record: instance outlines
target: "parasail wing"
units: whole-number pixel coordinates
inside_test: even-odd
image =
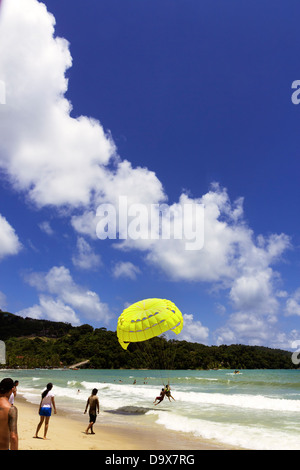
[[[183,324],[183,319],[182,314],[175,304],[169,300],[154,298],[150,298],[134,303],[123,311],[118,320],[117,331],[118,340],[123,349],[127,349],[130,342],[138,342],[145,341],[170,330],[174,331],[177,335],[182,330]]]

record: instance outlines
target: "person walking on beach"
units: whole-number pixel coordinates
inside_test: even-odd
[[[9,403],[9,398],[12,392],[14,385],[14,381],[10,378],[4,378],[0,383],[0,450],[18,450],[18,442],[17,421],[18,417],[17,408]]]
[[[94,425],[96,421],[97,413],[99,414],[100,410],[99,405],[99,400],[97,396],[98,390],[94,388],[90,397],[88,398],[85,409],[84,413],[85,415],[89,406],[89,424],[85,432],[87,435],[90,428],[91,434],[95,434],[93,430],[93,425]]]
[[[54,395],[52,391],[53,384],[52,383],[48,383],[46,388],[44,392],[42,394],[42,398],[41,400],[39,409],[40,421],[37,427],[36,431],[35,438],[38,438],[38,433],[41,427],[45,420],[44,434],[44,438],[42,439],[46,439],[46,437],[48,430],[49,422],[52,412],[52,406],[54,410],[54,414],[56,414],[56,407],[54,397]]]

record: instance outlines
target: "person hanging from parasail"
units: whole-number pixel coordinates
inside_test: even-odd
[[[165,394],[165,390],[166,389],[162,388],[159,396],[156,397],[154,402],[152,402],[156,405],[155,406],[162,402],[164,398],[166,393]]]
[[[117,326],[117,334],[118,340],[123,349],[126,351],[130,343],[138,343],[145,342],[168,331],[173,331],[176,335],[181,332],[183,325],[183,317],[181,312],[174,303],[169,300],[156,298],[149,298],[135,303],[123,310],[122,314],[119,316]],[[156,405],[162,402],[166,395],[171,402],[171,398],[175,401],[174,397],[171,394],[169,382],[161,391],[159,396],[156,397],[154,403]]]
[[[168,383],[165,388],[165,394],[169,400],[170,401],[171,401],[170,398],[171,398],[175,401],[174,397],[171,395],[171,391],[170,386]]]

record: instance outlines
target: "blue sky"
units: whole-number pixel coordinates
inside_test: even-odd
[[[0,14],[0,308],[24,316],[71,322],[75,325],[86,323],[115,330],[118,316],[126,306],[143,298],[158,297],[172,299],[184,315],[185,324],[179,339],[211,344],[245,343],[292,349],[300,338],[299,167],[300,129],[300,107],[292,102],[292,83],[300,78],[298,17],[300,8],[298,2],[267,1],[139,0],[45,0],[2,0]],[[96,235],[97,207],[102,203],[116,204],[120,195],[145,206],[164,203],[174,208],[186,203],[204,205],[204,244],[201,250],[186,251],[184,240],[99,240]]]

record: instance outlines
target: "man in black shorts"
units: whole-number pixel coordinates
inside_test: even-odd
[[[94,388],[90,397],[88,398],[85,409],[84,414],[87,412],[88,406],[89,408],[89,424],[85,432],[87,435],[90,428],[91,430],[91,434],[95,434],[93,430],[93,426],[96,421],[97,413],[99,413],[100,409],[99,408],[99,401],[97,396],[98,390]]]

